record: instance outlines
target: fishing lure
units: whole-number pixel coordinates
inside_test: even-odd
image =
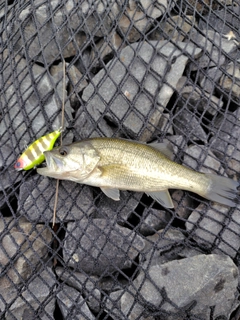
[[[61,127],[60,129],[41,137],[32,143],[23,153],[18,159],[15,164],[14,167],[17,171],[24,170],[28,170],[42,163],[45,159],[43,152],[52,150],[53,147],[57,139],[60,135],[62,131]]]

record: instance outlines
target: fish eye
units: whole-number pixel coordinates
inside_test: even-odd
[[[66,156],[68,153],[67,149],[64,147],[63,147],[59,149],[59,154],[62,156]]]

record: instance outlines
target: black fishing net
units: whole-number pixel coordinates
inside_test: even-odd
[[[240,164],[240,113],[239,109],[240,89],[240,1],[134,0],[50,0],[0,1],[1,80],[0,111],[0,236],[0,319],[146,319],[150,320],[175,319],[240,319],[238,274],[240,239],[240,217],[239,204],[230,207],[206,200],[195,193],[174,189],[169,190],[174,204],[174,209],[167,209],[142,192],[120,191],[120,201],[111,200],[99,188],[60,180],[56,210],[56,224],[52,226],[57,180],[39,175],[36,170],[16,171],[13,165],[21,153],[35,140],[61,127],[62,100],[64,102],[63,145],[91,137],[114,137],[146,142],[164,142],[172,146],[175,161],[199,172],[216,174],[238,180]]]

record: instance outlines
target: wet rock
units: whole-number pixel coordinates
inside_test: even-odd
[[[6,314],[6,320],[21,319],[33,319],[37,316],[41,319],[45,320],[49,319],[53,319],[53,314],[55,307],[55,298],[53,295],[56,285],[55,279],[55,275],[50,268],[46,267],[42,271],[34,275],[33,279],[28,283],[27,287],[24,286],[18,298],[14,302],[11,306],[9,310]],[[39,307],[41,304],[41,308]]]
[[[95,312],[99,312],[100,308],[101,300],[101,293],[99,289],[98,290],[100,279],[97,277],[93,276],[89,276],[85,274],[77,272],[71,272],[63,268],[59,267],[55,270],[57,274],[65,284],[67,284],[72,287],[77,289],[80,293],[81,292],[83,297],[87,303],[90,309]]]
[[[168,37],[173,41],[183,41],[186,36],[190,31],[193,27],[195,23],[195,19],[194,16],[190,15],[185,15],[183,20],[182,16],[176,15],[177,16],[172,16],[162,22],[159,22],[158,27],[154,28],[153,32],[150,33],[149,38],[151,40],[163,40],[167,38]]]
[[[44,177],[38,175],[29,179],[21,185],[18,204],[19,212],[26,217],[30,221],[47,222],[52,222],[56,188],[56,180]],[[56,222],[61,221],[66,221],[80,219],[86,215],[89,216],[94,212],[93,197],[92,193],[89,187],[68,181],[60,181],[58,193],[58,199],[56,215]]]
[[[230,209],[227,207],[216,204],[213,204],[212,207],[208,208],[203,204],[200,204],[198,208],[196,208],[190,216],[186,224],[186,228],[190,236],[201,246],[213,250],[213,252],[221,254],[223,253],[233,258],[235,258],[237,254],[240,247],[240,219],[239,217],[240,209],[238,204],[235,209]],[[203,217],[202,215],[203,211],[205,213]],[[230,215],[230,210],[233,211]]]
[[[158,43],[152,42],[151,45],[145,42],[140,44],[136,43],[123,49],[119,58],[115,58],[108,63],[106,69],[111,65],[110,71],[102,70],[93,78],[93,82],[86,87],[83,92],[83,99],[86,103],[87,110],[92,119],[93,123],[98,121],[102,116],[103,113],[114,123],[118,126],[120,122],[122,127],[132,138],[140,137],[141,142],[149,140],[156,128],[163,113],[163,109],[167,104],[173,93],[178,81],[181,76],[189,57],[183,55],[180,50],[173,45],[164,41]],[[190,55],[198,56],[201,50],[189,45],[179,42],[178,46],[184,48]],[[159,87],[159,84],[165,76],[166,83]],[[162,57],[170,57],[174,54],[173,60],[169,61]],[[147,71],[146,66],[151,60],[151,69]],[[152,98],[156,101],[155,108],[152,107]],[[124,78],[124,85],[120,85]],[[170,63],[172,68],[167,68]],[[159,54],[155,55],[157,49]],[[154,50],[152,46],[155,46]]]
[[[177,115],[174,120],[174,130],[177,135],[183,135],[187,137],[189,139],[195,141],[199,141],[207,142],[208,137],[201,125],[201,121],[200,120],[195,114],[195,112],[193,112],[185,108],[181,109],[179,108],[176,113]]]
[[[73,288],[66,285],[62,285],[61,289],[62,290],[57,293],[57,298],[58,304],[61,310],[64,319],[74,319],[83,320],[87,319],[90,320],[94,320],[95,318],[89,309],[85,301],[80,292],[79,292]]]
[[[230,62],[227,66],[225,72],[220,79],[220,84],[221,90],[225,90],[225,96],[228,100],[229,99],[229,95],[231,92],[231,98],[238,103],[239,103],[240,97],[240,64],[236,64],[235,62]]]
[[[151,208],[145,208],[143,213],[143,217],[141,222],[140,223],[139,232],[145,236],[148,236],[153,234],[157,231],[164,228],[168,224],[171,219],[171,214],[168,212],[163,210],[159,210]]]
[[[133,261],[144,248],[144,241],[135,232],[123,227],[117,225],[113,225],[109,220],[101,219],[97,219],[87,220],[83,219],[79,222],[72,222],[68,223],[66,236],[65,237],[63,253],[64,260],[69,266],[73,267],[77,270],[86,272],[87,274],[102,275],[102,274],[106,275],[119,269],[123,269],[131,267]]]
[[[225,173],[225,172],[221,164],[221,163],[215,155],[209,150],[206,147],[197,145],[192,145],[186,149],[183,162],[186,166],[190,167],[190,168],[203,173],[212,173],[222,175],[226,174]]]
[[[210,141],[211,145],[211,149],[216,156],[223,160],[226,165],[226,171],[228,175],[233,175],[240,172],[240,142],[239,138],[240,134],[240,109],[238,109],[232,113],[228,112],[223,116],[221,116],[215,120],[214,126],[212,128],[214,135]]]
[[[27,144],[30,144],[38,138],[46,134],[57,129],[61,126],[61,113],[62,105],[61,100],[57,99],[57,95],[53,92],[57,84],[52,76],[48,74],[44,68],[34,64],[30,67],[25,60],[20,55],[11,56],[11,64],[9,63],[4,70],[4,77],[8,83],[8,88],[0,98],[0,102],[5,106],[0,128],[0,136],[3,136],[5,140],[11,141],[12,147],[17,154],[21,154],[25,149]],[[65,118],[65,125],[68,126],[68,119],[72,119],[71,110],[66,106],[65,112],[67,116]],[[5,50],[3,54],[3,60],[9,61],[9,51]],[[51,119],[51,127],[46,127],[46,118]],[[19,84],[17,89],[15,83],[17,78]],[[15,69],[14,75],[12,71],[13,65]],[[20,95],[21,100],[18,99]],[[8,102],[6,107],[6,101]]]
[[[144,272],[140,272],[133,285],[121,298],[121,310],[125,316],[128,315],[128,319],[135,319],[144,312],[149,305],[152,306],[149,313],[151,316],[151,309],[159,314],[163,314],[165,319],[171,320],[176,319],[182,319],[187,316],[198,317],[202,319],[209,319],[212,314],[215,318],[224,317],[228,319],[237,299],[238,269],[229,257],[224,256],[213,255],[199,255],[189,258],[167,262],[161,265],[150,266],[147,278]],[[192,306],[188,312],[183,310],[190,306]]]
[[[120,201],[115,201],[109,198],[104,195],[101,195],[100,198],[99,202],[97,204],[97,208],[98,214],[95,216],[98,218],[108,218],[113,221],[117,221],[119,223],[117,224],[122,224],[126,223],[126,221],[130,216],[139,203],[142,196],[142,193],[136,192],[135,193],[127,191],[121,191],[120,194]]]

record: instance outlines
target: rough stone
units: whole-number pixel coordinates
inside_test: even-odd
[[[199,141],[207,142],[208,138],[207,134],[206,134],[201,125],[201,121],[200,120],[195,114],[195,112],[193,112],[185,108],[180,109],[180,107],[176,112],[177,115],[174,120],[174,127],[173,125],[174,130],[177,135],[182,135],[186,136],[188,140]]]
[[[73,288],[66,285],[62,285],[62,290],[58,292],[57,297],[58,304],[60,308],[63,315],[63,318],[67,320],[70,319],[86,320],[86,319],[90,320],[94,320],[95,318],[89,309],[85,300],[82,296],[80,292],[79,292]]]
[[[59,276],[64,283],[69,285],[70,286],[75,288],[80,292],[81,292],[83,297],[87,303],[90,309],[96,313],[100,311],[101,297],[101,293],[99,289],[98,288],[100,280],[98,277],[93,276],[89,276],[85,274],[77,272],[70,272],[70,271],[60,267],[59,266],[56,270],[57,275]]]
[[[151,208],[145,208],[143,213],[143,217],[141,222],[140,223],[139,232],[145,236],[148,236],[153,234],[157,231],[164,228],[168,224],[171,219],[171,214],[168,212],[163,210],[159,210]]]
[[[110,71],[102,70],[93,78],[93,82],[86,87],[83,92],[83,99],[86,103],[87,110],[92,119],[93,123],[99,121],[103,113],[114,123],[121,124],[123,128],[131,137],[135,138],[140,135],[140,140],[145,141],[149,140],[156,128],[163,113],[163,109],[169,101],[188,61],[188,57],[182,54],[183,53],[172,44],[164,41],[157,42],[145,43],[136,43],[123,49],[119,58],[115,58],[106,65],[107,70],[111,66]],[[201,50],[191,45],[179,42],[178,47],[184,48],[187,52],[195,57],[200,55]],[[159,87],[162,78],[165,78],[166,82]],[[168,61],[168,57],[174,55],[173,61]],[[145,68],[151,60],[151,69]],[[171,62],[171,68],[167,67]],[[124,78],[124,85],[121,84]],[[155,102],[153,108],[153,100]]]
[[[121,310],[128,319],[136,319],[149,304],[159,312],[161,311],[167,320],[181,319],[185,316],[198,317],[202,319],[209,319],[211,314],[214,318],[221,317],[228,319],[237,299],[238,269],[230,258],[226,256],[213,255],[199,255],[184,259],[171,261],[163,264],[150,266],[147,278],[144,272],[140,272],[129,291],[124,293],[121,298]],[[192,305],[193,307],[187,313],[183,311],[186,307]],[[182,313],[181,316],[177,316],[181,309]],[[170,301],[164,300],[165,295]],[[163,288],[165,292],[163,295]]]
[[[236,62],[230,62],[227,66],[225,72],[220,79],[220,84],[221,90],[225,91],[225,96],[228,100],[229,99],[229,95],[231,92],[231,97],[235,102],[239,103],[240,99],[240,65],[235,63]]]
[[[175,211],[176,213],[180,218],[187,219],[191,213],[194,207],[194,202],[192,198],[185,192],[181,190],[175,190],[172,194],[172,198],[174,206]]]
[[[88,83],[83,74],[73,65],[71,65],[67,64],[67,75],[69,83],[69,94],[71,106],[75,109],[80,106],[80,100],[78,95],[79,95],[88,84]]]
[[[74,222],[68,223],[64,244],[63,255],[65,263],[79,271],[83,271],[88,274],[99,275],[106,275],[115,271],[131,267],[133,261],[144,248],[144,242],[141,237],[137,235],[134,231],[128,229],[117,225],[113,225],[109,220],[101,219],[96,219],[88,220],[82,219],[80,223]]]
[[[45,221],[52,222],[56,188],[56,180],[37,175],[31,178],[21,185],[18,204],[19,212],[30,221],[47,222]],[[89,187],[68,181],[63,181],[59,182],[58,199],[56,217],[56,222],[80,219],[83,217],[89,216],[94,213],[93,196]]]
[[[207,70],[207,75],[202,73],[199,76],[199,83],[202,88],[207,92],[211,94],[215,89],[218,85],[219,80],[221,77],[223,73],[222,70],[219,69],[219,67],[213,67]]]

